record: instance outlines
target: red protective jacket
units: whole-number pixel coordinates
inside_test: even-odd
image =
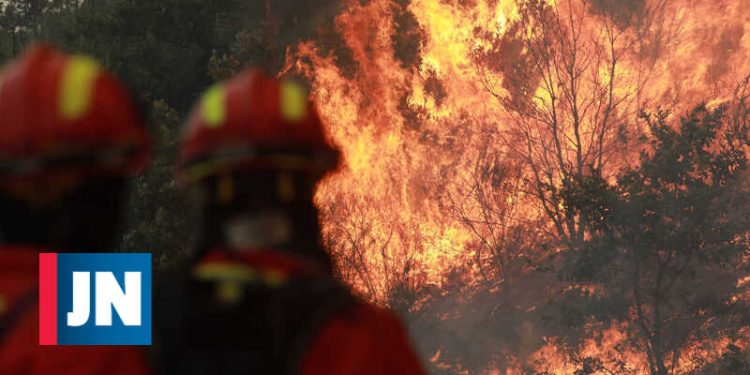
[[[420,361],[411,344],[408,334],[397,317],[387,310],[359,301],[353,307],[329,318],[319,329],[302,358],[299,366],[301,375],[342,375],[346,374],[371,375],[425,374]],[[275,281],[296,277],[295,275],[320,272],[314,265],[297,258],[278,252],[268,251],[243,254],[239,256],[229,256],[224,252],[212,250],[195,269],[207,269],[206,265],[222,265],[232,269],[237,262],[250,267],[255,275],[276,275]]]
[[[142,349],[130,347],[102,346],[38,346],[38,302],[34,298],[38,282],[38,253],[32,249],[20,248],[0,247],[0,326],[11,314],[18,315],[0,338],[0,374],[65,374],[88,375],[99,374],[114,375],[149,374],[145,353]]]
[[[424,374],[421,364],[410,343],[406,332],[397,318],[387,311],[367,305],[362,305],[346,317],[335,317],[326,324],[313,342],[302,362],[301,375],[332,375],[355,374],[367,375],[404,374]]]

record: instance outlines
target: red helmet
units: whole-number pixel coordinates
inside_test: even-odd
[[[339,154],[327,141],[321,121],[303,86],[292,79],[276,79],[255,69],[249,69],[230,81],[218,84],[208,90],[194,110],[187,124],[181,148],[178,177],[183,182],[192,183],[205,177],[242,169],[249,170],[263,169],[316,174],[323,174],[337,167]]]
[[[148,138],[143,120],[127,89],[112,75],[102,70],[100,66],[88,57],[76,55],[66,55],[47,45],[37,45],[28,49],[21,57],[10,63],[0,72],[0,181],[15,181],[60,174],[69,177],[81,178],[93,174],[125,174],[139,170],[148,160]]]

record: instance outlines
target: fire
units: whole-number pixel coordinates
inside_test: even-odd
[[[557,375],[578,375],[581,367],[592,369],[594,374],[648,374],[648,365],[642,353],[631,351],[624,351],[615,349],[631,338],[627,335],[627,326],[615,323],[612,327],[602,330],[594,337],[586,340],[575,358],[570,358],[563,353],[554,338],[548,339],[547,344],[532,356],[532,361],[538,363],[539,369],[546,369]],[[677,361],[674,365],[673,373],[680,374],[688,374],[701,370],[701,364],[720,358],[725,347],[734,342],[727,338],[719,338],[699,344],[695,344],[685,350],[687,355]]]
[[[619,352],[614,349],[628,339],[625,327],[614,326],[604,330],[597,337],[586,340],[578,358],[571,359],[559,351],[559,347],[554,339],[548,339],[547,344],[533,356],[533,360],[540,364],[541,368],[550,369],[554,374],[565,375],[576,375],[583,362],[594,360],[588,367],[598,373],[618,373],[621,368],[623,373],[639,374],[647,372],[648,367],[640,353],[632,352]],[[626,364],[623,370],[620,366],[621,362]]]
[[[552,197],[547,207],[536,202],[527,184],[534,179],[526,169],[506,195],[478,194],[477,174],[508,176],[527,163],[519,157],[517,147],[543,159],[549,130],[542,120],[519,120],[519,111],[531,105],[545,114],[552,103],[562,103],[555,111],[565,128],[560,130],[562,159],[574,161],[577,150],[585,162],[597,163],[595,155],[618,137],[636,137],[639,131],[637,116],[641,110],[664,106],[678,113],[700,102],[718,103],[731,100],[736,88],[750,73],[750,15],[743,1],[642,0],[626,1],[541,0],[531,1],[500,0],[346,0],[334,26],[342,44],[332,47],[315,40],[303,42],[288,51],[286,70],[303,74],[312,84],[312,92],[332,139],[344,151],[344,167],[321,184],[315,197],[322,210],[324,238],[339,263],[341,275],[367,297],[388,304],[394,290],[425,285],[442,286],[449,270],[465,269],[471,279],[480,277],[479,266],[498,245],[488,220],[482,219],[488,207],[501,211],[502,223],[492,222],[501,234],[514,225],[526,223],[553,234],[556,229],[549,213],[562,208]],[[529,49],[546,35],[523,15],[527,4],[547,4],[567,32],[549,59],[563,67],[572,60],[573,78],[560,77],[560,71],[549,70],[547,77],[533,67],[540,58]],[[630,148],[602,151],[598,166],[608,175],[634,160],[638,144]],[[624,338],[621,328],[604,330],[602,340],[587,342],[583,355],[602,356]],[[628,363],[636,374],[647,370],[641,353],[628,353]],[[566,176],[559,169],[550,168],[550,183],[559,185]],[[552,340],[535,356],[550,357],[557,347]],[[577,98],[564,106],[564,97],[577,89]],[[555,373],[569,373],[561,359]],[[563,228],[563,234],[574,236],[576,222],[570,230]],[[528,148],[523,139],[538,141]]]

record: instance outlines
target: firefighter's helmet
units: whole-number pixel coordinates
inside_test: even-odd
[[[178,170],[178,178],[181,182],[189,184],[210,176],[218,176],[240,170],[255,170],[278,171],[286,173],[303,173],[321,176],[338,165],[339,151],[331,146],[326,138],[320,118],[310,100],[304,86],[292,79],[278,79],[265,74],[257,69],[248,69],[230,81],[217,84],[207,91],[197,105],[187,123],[183,139]]]
[[[91,58],[79,55],[67,55],[48,45],[38,44],[29,48],[22,56],[6,65],[0,73],[0,181],[14,181],[58,174],[68,179],[100,174],[123,175],[138,171],[145,166],[149,152],[149,142],[143,119],[133,99],[122,83],[105,71]]]

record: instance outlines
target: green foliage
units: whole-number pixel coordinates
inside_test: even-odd
[[[229,18],[234,1],[224,0],[107,0],[89,3],[85,2],[76,13],[75,25],[58,36],[50,36],[52,40],[72,50],[92,54],[132,86],[141,95],[154,100],[163,100],[183,112],[191,106],[198,94],[211,83],[207,73],[207,63],[213,50],[226,47],[230,37],[223,22],[240,22]]]
[[[182,113],[186,113],[200,93],[213,82],[209,72],[209,62],[212,56],[235,52],[236,46],[250,40],[258,44],[268,44],[272,36],[264,34],[262,25],[266,22],[263,1],[221,0],[89,0],[82,2],[71,0],[13,0],[0,6],[0,58],[6,60],[15,56],[27,45],[37,39],[47,40],[67,50],[92,55],[131,86],[139,95],[149,100],[164,100]],[[248,52],[237,56],[243,63],[267,63],[269,58],[258,58],[258,51],[266,47],[252,45]]]
[[[195,217],[189,213],[194,212],[189,204],[184,192],[175,188],[174,163],[177,158],[180,135],[179,135],[181,119],[177,111],[162,101],[153,102],[153,109],[151,117],[151,132],[154,138],[154,148],[158,150],[147,173],[134,178],[132,186],[133,190],[128,208],[128,229],[125,233],[121,247],[122,250],[135,252],[150,251],[154,252],[156,266],[166,267],[170,261],[181,258],[194,247],[195,237]]]
[[[0,40],[0,59],[4,61],[17,55],[28,42],[41,36],[48,34],[49,29],[53,29],[60,23],[65,21],[61,9],[69,2],[58,0],[49,2],[42,0],[12,0],[0,4]],[[48,13],[54,13],[57,17],[48,17]]]
[[[566,216],[571,217],[580,216],[585,223],[589,224],[589,229],[595,231],[600,231],[608,219],[611,212],[610,204],[614,197],[600,171],[592,167],[590,172],[586,174],[574,174],[564,180],[559,194],[564,204],[565,212]]]
[[[736,282],[742,274],[742,260],[748,249],[742,240],[748,233],[748,192],[742,189],[741,179],[747,168],[747,159],[740,140],[725,132],[726,108],[709,109],[700,105],[674,127],[664,112],[643,116],[651,131],[651,150],[642,154],[639,166],[624,172],[614,187],[600,181],[569,184],[568,205],[584,212],[593,212],[588,217],[598,230],[569,255],[563,275],[573,283],[596,286],[602,291],[587,298],[587,311],[578,310],[575,314],[599,321],[626,320],[636,341],[633,349],[644,348],[648,356],[651,374],[666,374],[668,358],[680,358],[686,345],[719,336],[737,333],[738,328],[748,324],[745,301],[731,298],[739,292]],[[596,300],[616,300],[624,303],[602,306]],[[613,311],[610,307],[619,307],[620,311]]]

